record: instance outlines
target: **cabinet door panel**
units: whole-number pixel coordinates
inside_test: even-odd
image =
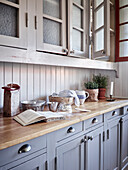
[[[92,9],[93,17],[93,25],[92,29],[93,37],[93,58],[103,57],[110,56],[110,5],[109,1],[105,0],[96,0],[92,2],[93,11]]]
[[[93,138],[92,140],[88,140],[86,143],[85,153],[86,157],[86,170],[103,170],[103,127],[101,127],[97,129],[87,134],[86,133],[86,138],[90,137],[94,137]]]
[[[127,169],[128,167],[128,115],[127,115],[125,116],[124,116],[122,120],[123,120],[121,123],[121,168],[123,168],[127,163]]]
[[[89,17],[89,7],[88,9],[89,4],[88,3],[90,2],[83,0],[72,0],[68,1],[68,47],[69,51],[68,54],[69,56],[78,57],[88,57],[89,53],[89,21],[88,23]]]
[[[27,32],[26,17],[26,0],[20,0],[18,1],[14,0],[6,1],[8,0],[3,1],[3,0],[0,3],[0,45],[9,46],[24,48],[27,48]]]
[[[13,164],[13,166],[9,164],[8,165],[3,167],[2,170],[45,170],[46,168],[46,154],[42,154],[44,155],[41,155],[29,160],[18,165],[17,166],[16,162],[11,164]],[[22,158],[21,161],[22,163]]]
[[[57,170],[83,170],[84,168],[84,144],[80,144],[81,138],[77,138],[79,139],[76,139],[59,147],[56,149],[57,161]]]
[[[106,131],[106,139],[104,147],[105,145],[105,153],[104,151],[105,157],[104,155],[105,161],[104,170],[116,170],[114,169],[118,170],[120,165],[119,163],[120,147],[120,126],[119,119],[115,119],[117,120],[114,120],[110,122],[108,122],[107,130]],[[106,156],[107,154],[107,158]]]
[[[54,53],[67,54],[66,47],[66,7],[66,0],[51,0],[53,1],[45,0],[38,0],[37,3],[37,50],[41,51],[50,52]]]

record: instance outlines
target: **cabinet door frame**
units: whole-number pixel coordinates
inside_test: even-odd
[[[111,129],[116,126],[118,129],[117,128],[118,133],[117,136],[118,134],[117,139],[118,137],[117,146],[117,153],[118,151],[117,160],[118,161],[117,164],[118,164],[117,167],[114,167],[118,170],[119,170],[120,166],[120,118],[116,118],[118,119],[108,120],[107,121],[107,122],[105,130],[105,135],[104,150],[104,162],[105,162],[104,166],[104,170],[108,169],[112,169],[111,164],[112,156],[111,158],[112,154],[110,148],[113,135],[112,137],[111,134]],[[111,167],[108,167],[109,166]]]
[[[86,134],[87,141],[85,143],[85,160],[86,164],[85,165],[85,169],[88,170],[89,168],[89,161],[92,161],[90,160],[89,159],[89,146],[90,142],[93,142],[90,140],[88,140],[88,136],[93,136],[93,140],[95,140],[95,137],[99,136],[100,146],[100,151],[98,152],[100,152],[99,156],[100,164],[99,162],[100,169],[98,170],[102,170],[103,168],[103,127],[104,126],[100,127]]]
[[[36,46],[37,51],[49,52],[54,53],[62,54],[66,55],[67,54],[66,43],[66,0],[61,0],[61,11],[60,9],[61,13],[61,19],[58,18],[58,19],[49,15],[44,14],[43,11],[43,0],[38,0],[37,3],[37,20],[35,15],[35,17],[37,24],[36,28],[37,30],[37,48]],[[43,42],[43,18],[45,18],[56,22],[61,24],[61,45],[59,46],[46,43]]]
[[[78,137],[78,138],[64,144],[56,148],[56,170],[64,169],[63,168],[63,160],[62,162],[63,158],[63,154],[68,151],[72,150],[78,147],[79,149],[79,153],[78,158],[79,156],[79,161],[80,165],[79,166],[79,170],[83,170],[84,168],[84,143],[81,143],[81,141],[82,137]]]
[[[12,7],[14,7],[20,10],[19,11],[18,17],[19,15],[18,21],[19,29],[18,34],[19,34],[18,36],[20,37],[13,37],[4,35],[0,35],[0,46],[16,47],[21,48],[27,49],[28,40],[27,37],[28,18],[27,15],[28,17],[27,10],[27,1],[25,0],[19,0],[19,4],[13,3],[6,0],[1,0],[0,4],[1,3],[4,3],[2,4],[8,5]]]
[[[92,16],[93,20],[92,24],[93,22],[92,27],[92,40],[93,48],[92,46],[93,55],[93,59],[100,59],[105,58],[110,56],[110,4],[109,0],[102,0],[104,1],[95,8],[94,0],[91,2],[93,2],[92,5],[92,11],[93,15]],[[95,29],[95,11],[98,11],[98,9],[102,8],[100,7],[104,7],[104,25],[100,27],[97,29]],[[95,51],[96,43],[95,41],[96,37],[95,39],[95,34],[101,30],[103,29],[104,31],[104,49],[97,51]]]
[[[120,0],[115,0],[116,11],[115,9],[116,13],[116,44],[115,53],[116,59],[115,57],[116,62],[119,62],[128,61],[128,56],[124,57],[120,57],[120,42],[128,42],[128,39],[126,39],[120,40],[120,26],[123,25],[128,24],[128,21],[123,23],[120,23],[119,19],[120,21],[120,9],[127,7],[128,7],[128,4],[124,6],[121,6],[120,8],[119,3]]]
[[[127,157],[123,158],[123,147],[124,141],[124,136],[123,136],[125,131],[126,130],[126,132],[128,131],[128,127],[127,126],[127,130],[125,128],[124,126],[125,122],[128,122],[128,114],[126,115],[123,117],[122,116],[121,123],[121,146],[120,144],[121,148],[121,152],[120,156],[121,164],[121,168],[125,168],[123,167],[128,166],[128,154]],[[128,133],[127,133],[127,137],[126,135],[125,138],[127,138],[127,142],[128,140]],[[128,153],[128,150],[127,151]]]
[[[90,11],[89,4],[90,6],[89,0],[85,1],[86,0],[82,0],[83,2],[83,6],[81,5],[76,4],[78,3],[73,2],[73,0],[69,0],[68,3],[68,56],[75,57],[89,58],[89,25],[90,27],[89,21],[90,15]],[[81,20],[83,24],[82,23],[83,27],[84,28],[79,28],[75,26],[74,27],[72,21],[73,13],[72,15],[73,11],[73,4],[77,7],[83,11],[83,18]],[[82,43],[81,41],[83,51],[80,51],[73,49],[72,44],[72,30],[74,29],[82,33],[83,35],[81,39],[83,39]]]

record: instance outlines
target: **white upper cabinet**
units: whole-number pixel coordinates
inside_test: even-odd
[[[88,1],[82,0],[69,0],[68,3],[68,50],[69,50],[68,54],[69,56],[84,57],[88,57],[89,55],[89,20],[89,6]]]
[[[37,3],[37,50],[48,52],[58,53],[63,54],[67,54],[66,43],[66,1],[64,0],[38,0]]]
[[[22,48],[27,48],[27,28],[28,26],[26,4],[26,0],[0,0],[0,46],[6,46]]]
[[[93,0],[92,3],[92,7],[93,25],[92,30],[93,48],[93,58],[103,57],[110,56],[110,1],[108,0]]]

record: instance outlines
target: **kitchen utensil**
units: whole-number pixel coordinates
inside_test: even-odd
[[[30,100],[28,101],[23,101],[21,102],[22,106],[22,110],[24,111],[28,109],[32,109],[36,111],[42,111],[44,109],[45,101],[43,100]]]

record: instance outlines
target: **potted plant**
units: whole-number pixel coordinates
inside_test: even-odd
[[[103,76],[100,74],[98,75],[93,75],[93,81],[98,84],[99,92],[98,98],[100,99],[104,99],[107,97],[105,97],[107,85],[108,85],[108,76]]]
[[[88,97],[87,101],[98,101],[98,84],[96,82],[92,82],[90,81],[84,84],[87,92],[89,93],[89,99]]]

